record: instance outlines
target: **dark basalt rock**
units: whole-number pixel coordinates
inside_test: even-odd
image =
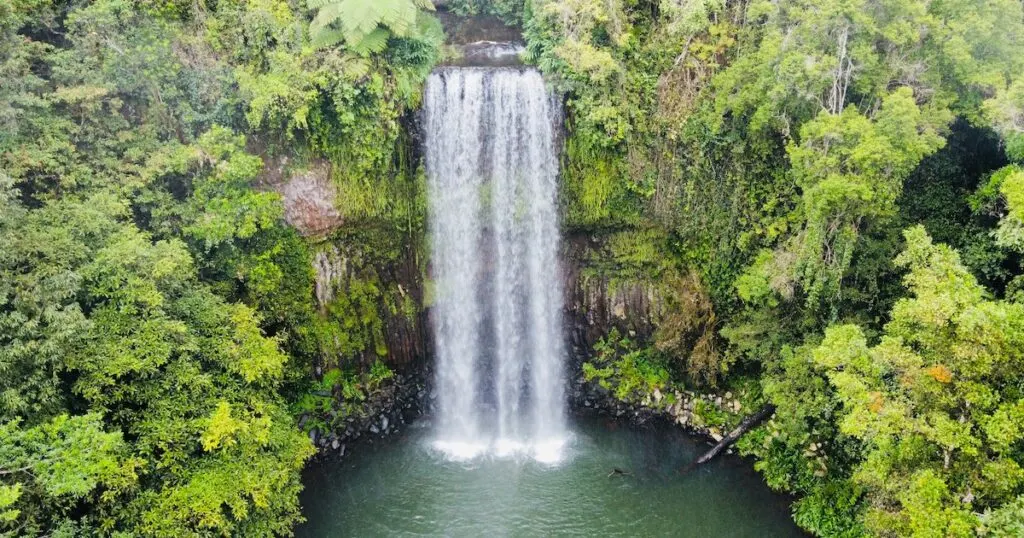
[[[448,45],[464,45],[481,41],[502,42],[511,42],[520,43],[524,42],[521,30],[513,26],[506,25],[502,20],[496,17],[484,15],[465,17],[461,17],[452,12],[442,9],[436,13],[444,28]]]
[[[335,426],[334,431],[327,433],[322,433],[316,428],[310,431],[310,439],[318,449],[317,459],[341,458],[362,446],[381,442],[399,433],[404,425],[410,423],[423,414],[427,407],[423,398],[428,394],[427,383],[428,371],[424,369],[420,371],[395,375],[379,390],[364,402],[361,409],[356,413],[347,417]],[[304,424],[308,422],[308,417],[300,417],[300,423]]]

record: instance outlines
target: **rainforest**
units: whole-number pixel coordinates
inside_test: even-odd
[[[0,0],[0,537],[657,536],[1024,537],[1024,1],[1006,0]]]

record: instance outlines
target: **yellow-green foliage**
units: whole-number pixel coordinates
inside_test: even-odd
[[[344,169],[343,165],[334,167],[333,179],[338,189],[336,205],[340,213],[353,224],[358,225],[362,223],[392,227],[406,231],[416,231],[425,222],[425,182],[422,170],[409,170],[402,168],[394,172],[386,172],[382,175],[369,174],[363,175]],[[407,149],[403,147],[397,150],[404,153]],[[408,156],[403,153],[403,158]]]
[[[229,447],[238,443],[237,434],[244,431],[247,427],[246,423],[233,417],[230,403],[221,401],[209,419],[209,423],[201,437],[201,442],[205,451],[213,451],[223,447]]]
[[[349,357],[365,350],[372,350],[378,355],[382,356],[387,354],[383,331],[383,322],[378,311],[382,296],[379,280],[374,274],[369,280],[353,279],[348,281],[344,292],[327,306],[327,315],[332,323],[337,323],[341,330],[335,336],[335,341],[327,343],[328,347],[326,351],[331,352],[343,357]]]
[[[633,272],[638,276],[645,275],[653,277],[657,277],[665,262],[666,237],[660,229],[654,228],[646,228],[615,233],[609,237],[607,244],[611,260],[618,268]]]
[[[0,485],[0,524],[8,524],[16,520],[20,514],[20,510],[9,509],[20,497],[22,493],[22,486],[19,482],[11,486]]]
[[[421,27],[426,19],[420,10],[433,11],[435,6],[428,0],[310,0],[306,3],[312,9],[317,9],[317,13],[310,26],[310,32],[313,43],[319,47],[330,47],[343,42],[348,49],[362,55],[384,52],[391,37],[420,37],[425,31]]]
[[[630,202],[623,179],[628,173],[622,160],[604,151],[587,150],[581,147],[580,141],[573,137],[567,140],[564,174],[562,185],[563,198],[566,202],[565,217],[568,225],[581,228],[591,228],[637,222],[638,216],[638,207]]]
[[[864,487],[871,502],[865,516],[866,526],[876,532],[894,531],[907,535],[971,536],[976,525],[973,499],[985,506],[1007,501],[1024,488],[1024,470],[1013,447],[1023,439],[1024,399],[1006,380],[1016,379],[1024,362],[1024,305],[987,300],[981,287],[960,262],[958,254],[943,245],[934,245],[921,226],[906,231],[907,248],[897,261],[910,271],[905,280],[912,296],[897,302],[880,343],[871,347],[859,326],[832,326],[812,358],[825,372],[845,408],[839,423],[843,433],[864,441],[867,453],[854,472],[853,479]]]
[[[998,245],[1024,253],[1024,168],[1017,166],[1010,166],[998,172],[994,180],[999,183],[999,192],[1004,198],[1007,211],[995,233],[996,241]]]
[[[601,245],[596,248],[588,249],[583,270],[583,278],[607,278],[609,289],[614,290],[632,284],[657,282],[667,268],[667,239],[662,230],[652,228],[632,229],[605,235]]]
[[[652,193],[644,149],[638,135],[645,134],[651,117],[645,101],[656,91],[653,79],[635,84],[627,65],[638,66],[650,59],[638,60],[643,46],[632,32],[634,24],[648,22],[642,12],[627,11],[619,4],[585,0],[558,2],[546,0],[531,3],[527,10],[525,32],[530,45],[530,58],[555,81],[556,87],[569,93],[564,186],[567,223],[572,226],[588,228],[638,223]]]
[[[585,362],[582,366],[582,371],[584,375],[584,379],[588,382],[596,381],[604,388],[610,390],[612,389],[611,380],[615,373],[614,368],[610,367],[598,368],[591,362]]]
[[[733,419],[732,415],[724,411],[712,403],[702,398],[696,398],[694,402],[692,413],[694,424],[721,428],[727,426]]]
[[[622,336],[614,327],[606,337],[601,339],[594,347],[595,354],[592,360],[583,364],[583,370],[586,381],[596,381],[604,388],[612,391],[615,397],[621,401],[637,403],[649,399],[655,391],[666,393],[670,382],[668,370],[662,365],[662,358],[650,349],[638,349],[635,343],[628,338]]]
[[[18,221],[0,223],[0,242],[25,279],[19,301],[30,303],[39,289],[33,281],[55,272],[65,274],[63,300],[79,316],[89,316],[70,341],[45,323],[33,323],[4,342],[0,358],[17,359],[10,351],[24,346],[20,341],[31,337],[65,349],[58,370],[72,375],[50,377],[64,386],[59,393],[75,394],[76,409],[91,411],[84,415],[50,412],[35,414],[31,424],[23,426],[4,408],[0,422],[0,444],[10,451],[1,464],[28,471],[24,476],[4,473],[0,479],[30,485],[13,506],[19,513],[14,525],[32,535],[60,525],[74,525],[81,516],[58,498],[68,495],[97,507],[92,526],[134,528],[148,534],[177,535],[206,532],[225,534],[258,525],[288,528],[297,511],[298,471],[312,451],[307,439],[293,430],[279,393],[287,357],[281,352],[278,339],[264,336],[258,315],[247,305],[227,302],[197,278],[195,261],[181,239],[154,240],[101,197],[85,202],[68,200],[25,215],[7,196],[0,196],[6,215],[22,215]],[[21,246],[10,239],[35,237],[48,244],[64,244],[63,253],[25,258]],[[14,396],[33,381],[31,375],[23,379],[5,379],[5,389]],[[12,315],[25,320],[16,310],[0,309],[0,324],[9,327]],[[155,472],[164,478],[157,483],[136,479]],[[57,410],[61,401],[50,395],[48,405]],[[1,264],[5,282],[11,266]],[[232,436],[243,436],[245,442],[231,443]],[[46,366],[37,355],[35,368]]]
[[[794,179],[803,190],[803,232],[790,248],[796,250],[796,271],[807,296],[808,305],[815,309],[820,302],[835,303],[840,282],[851,262],[860,227],[864,219],[884,217],[892,211],[904,180],[924,157],[940,148],[945,142],[936,130],[953,118],[949,112],[926,114],[917,106],[910,88],[901,88],[883,97],[881,106],[873,118],[865,117],[855,107],[848,107],[840,114],[822,112],[801,128],[801,144],[791,143],[788,151]]]

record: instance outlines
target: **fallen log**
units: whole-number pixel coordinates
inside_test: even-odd
[[[758,426],[770,417],[775,411],[775,406],[771,404],[767,404],[757,412],[744,418],[738,426],[731,431],[714,446],[697,459],[686,468],[684,472],[691,470],[697,466],[708,462],[715,458],[719,453],[734,443],[750,430]]]

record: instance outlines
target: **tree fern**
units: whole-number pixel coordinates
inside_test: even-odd
[[[416,37],[419,26],[416,21],[421,10],[433,10],[433,4],[428,0],[308,0],[307,4],[309,8],[319,10],[309,28],[314,46],[322,47],[333,46],[343,41],[354,53],[365,55],[383,51],[390,37]]]
[[[319,48],[326,48],[335,46],[345,41],[345,37],[342,31],[337,28],[327,27],[314,32],[311,27],[311,40],[314,47]]]
[[[352,51],[359,55],[366,56],[372,54],[381,52],[386,49],[390,34],[386,29],[379,27],[367,35],[356,44],[350,46]]]

